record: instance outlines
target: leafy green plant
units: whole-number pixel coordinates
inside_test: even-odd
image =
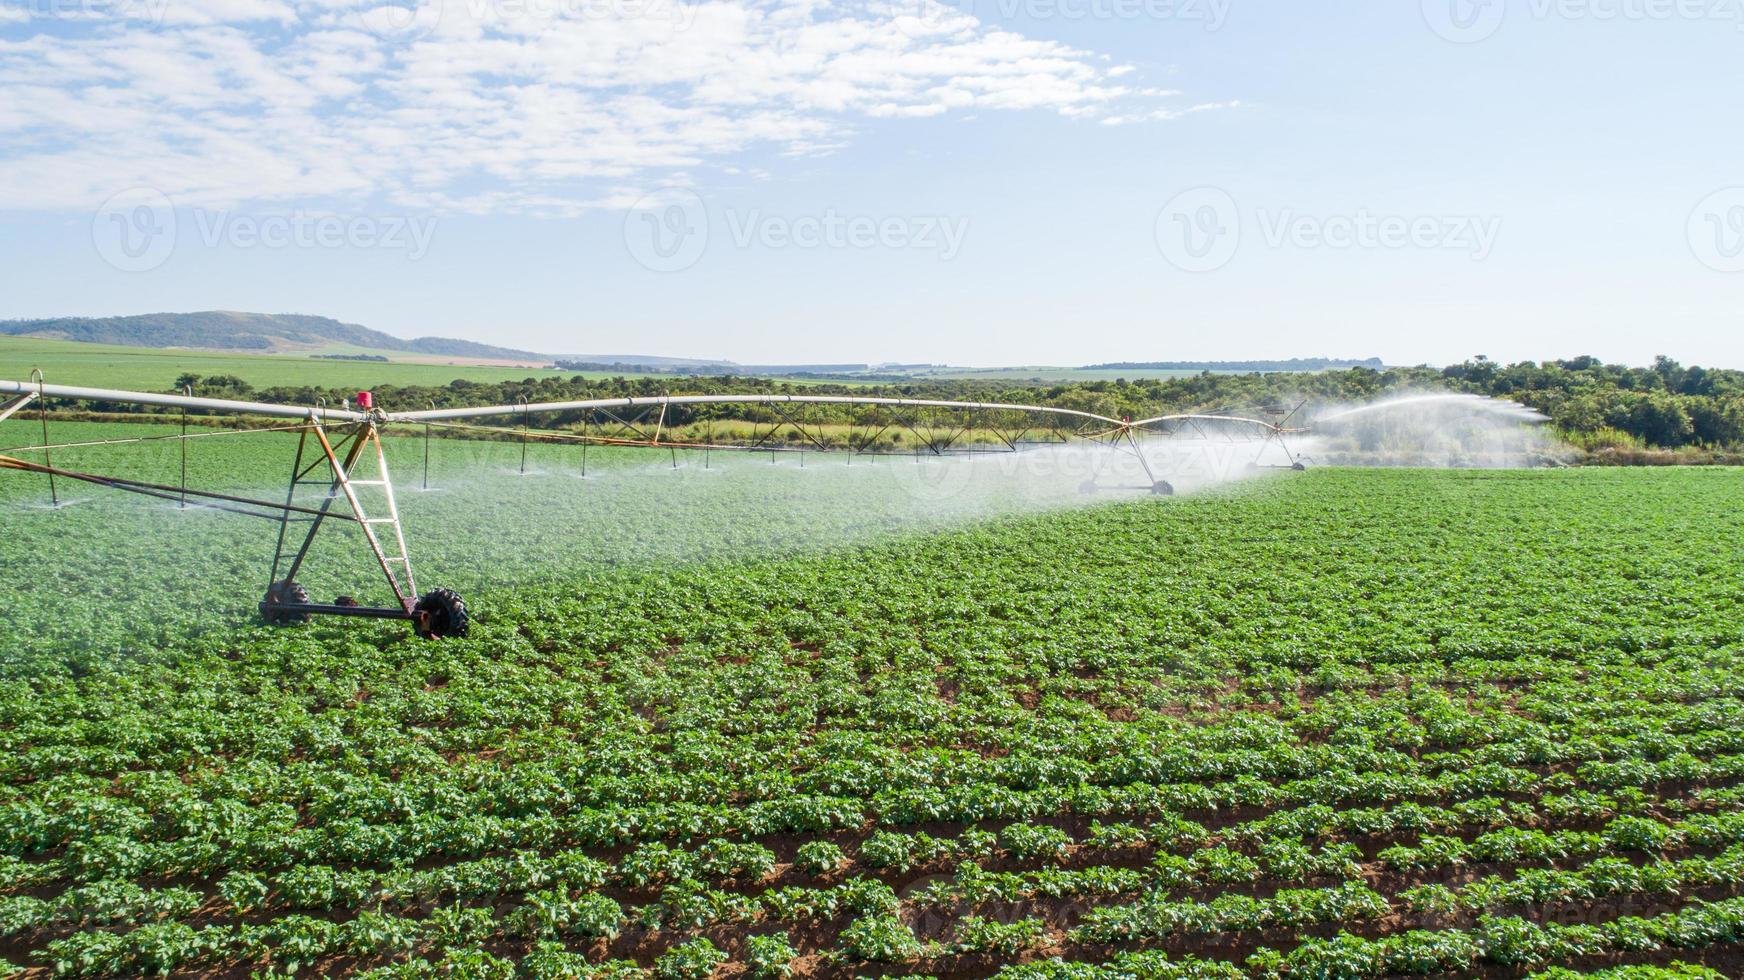
[[[822,876],[837,870],[845,864],[847,859],[841,848],[832,842],[820,840],[803,843],[796,851],[794,864],[796,868],[814,875]]]
[[[754,935],[747,939],[746,965],[749,973],[756,980],[785,980],[793,974],[793,961],[799,956],[785,933],[784,934]]]
[[[959,921],[956,925],[953,947],[957,952],[972,953],[990,953],[1011,957],[1041,944],[1045,935],[1045,926],[1040,920],[1029,918],[1006,922],[971,916]]]
[[[712,975],[717,967],[727,959],[726,955],[706,938],[697,937],[676,946],[661,955],[655,963],[654,973],[657,980],[705,980]]]
[[[1054,827],[1018,823],[1008,826],[999,832],[999,845],[1015,857],[1031,859],[1063,860],[1066,856],[1071,839],[1064,831]]]
[[[840,941],[843,951],[855,959],[868,962],[887,963],[905,962],[919,955],[921,948],[911,929],[892,915],[873,914],[856,919],[841,932]]]

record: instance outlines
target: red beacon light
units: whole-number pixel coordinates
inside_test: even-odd
[[[358,408],[365,411],[369,411],[373,409],[373,396],[371,391],[359,391],[356,396],[356,401]]]

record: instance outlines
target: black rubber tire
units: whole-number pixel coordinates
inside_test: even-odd
[[[1166,481],[1157,480],[1151,489],[1152,495],[1167,496],[1173,496],[1175,491],[1172,485]]]
[[[1306,464],[1300,462],[1296,462],[1292,464],[1291,469],[1298,472],[1307,470]]]
[[[1088,480],[1083,482],[1079,485],[1078,492],[1082,495],[1091,495],[1099,492],[1099,486],[1095,480]]]
[[[468,633],[470,618],[463,599],[457,592],[449,589],[435,589],[424,594],[415,605],[415,611],[424,615],[417,631],[419,636],[426,639],[439,639],[449,637],[464,637]]]
[[[262,617],[268,624],[277,625],[307,622],[311,616],[307,613],[275,611],[270,607],[285,603],[305,604],[310,602],[310,596],[306,589],[298,583],[289,581],[281,581],[270,586],[263,600]]]

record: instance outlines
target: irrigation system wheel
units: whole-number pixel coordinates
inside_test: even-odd
[[[1097,493],[1099,489],[1096,480],[1092,479],[1081,482],[1078,488],[1078,492],[1082,495],[1091,495]]]
[[[1172,484],[1164,480],[1158,480],[1152,485],[1151,492],[1153,495],[1166,496],[1173,496],[1175,491]]]
[[[413,611],[415,628],[419,636],[426,639],[438,639],[448,637],[462,637],[467,636],[470,620],[463,598],[454,590],[439,588],[426,593],[417,602]]]
[[[276,611],[272,607],[287,604],[305,605],[311,602],[309,594],[302,585],[292,581],[281,581],[271,585],[264,596],[261,608],[261,613],[266,622],[273,625],[307,622],[311,616],[306,612]]]

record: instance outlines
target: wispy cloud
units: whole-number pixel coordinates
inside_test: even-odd
[[[1122,82],[1134,69],[1089,51],[1016,33],[947,9],[880,2],[720,0],[272,0],[5,0],[0,44],[0,207],[32,209],[87,208],[131,186],[155,187],[181,204],[208,206],[348,196],[460,211],[568,212],[609,203],[681,171],[741,165],[748,151],[809,156],[838,149],[870,121],[998,111],[1037,111],[1104,121],[1171,118],[1161,93]]]

